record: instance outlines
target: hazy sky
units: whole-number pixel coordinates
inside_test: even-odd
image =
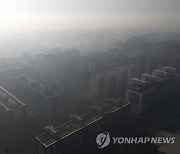
[[[125,33],[130,32],[126,28],[132,28],[138,29],[141,33],[146,32],[150,29],[150,31],[156,29],[165,30],[169,29],[173,30],[180,27],[180,20],[179,16],[180,12],[180,0],[0,0],[0,55],[10,53],[10,55],[17,52],[27,50],[29,45],[29,50],[33,48],[38,41],[30,41],[32,40],[36,40],[36,35],[33,35],[38,31],[57,31],[67,29],[108,29],[110,28],[114,30],[116,29]],[[67,37],[66,40],[69,44],[69,40]],[[59,37],[63,39],[63,36],[60,35]],[[38,39],[42,42],[44,40]],[[24,42],[21,40],[27,40]],[[49,39],[51,40],[51,36]],[[68,32],[72,31],[65,31]]]
[[[100,14],[105,15],[103,14],[112,15],[143,15],[141,14],[147,15],[151,14],[156,15],[167,14],[178,15],[180,12],[179,10],[180,2],[179,0],[1,0],[0,3],[0,7],[1,13],[8,14],[36,14],[40,15],[41,14],[45,15],[50,14],[64,15],[71,14],[78,14],[95,15]]]
[[[120,26],[124,27],[129,26],[152,26],[160,24],[166,25],[171,27],[179,25],[179,19],[178,17],[180,13],[180,0],[0,0],[0,25],[1,31],[26,30],[36,30],[40,29],[44,30],[53,29],[76,28],[116,27]]]

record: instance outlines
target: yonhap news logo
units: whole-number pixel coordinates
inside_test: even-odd
[[[109,145],[110,143],[110,136],[108,132],[103,133],[99,134],[96,138],[96,142],[99,148],[101,149]]]
[[[110,134],[107,132],[103,132],[105,133],[100,133],[96,138],[96,142],[98,146],[98,148],[102,149],[106,147],[110,144],[110,143],[112,139],[112,144],[149,144],[147,143],[154,144],[174,144],[175,142],[175,137],[114,137],[110,138]]]

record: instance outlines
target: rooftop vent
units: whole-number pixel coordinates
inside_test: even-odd
[[[71,115],[70,118],[71,120],[78,124],[82,124],[83,120],[83,118],[77,115]]]
[[[97,114],[102,114],[102,109],[100,107],[96,106],[91,106],[91,110]]]
[[[54,126],[49,125],[47,126],[45,126],[45,130],[47,134],[51,136],[53,138],[58,139],[59,138],[59,134],[58,130],[53,127]]]

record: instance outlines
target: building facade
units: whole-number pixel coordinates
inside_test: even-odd
[[[129,84],[129,86],[126,92],[126,101],[132,103],[132,109],[133,111],[138,113],[142,113],[153,106],[155,104],[159,102],[167,97],[172,94],[176,90],[173,90],[174,85],[175,73],[175,69],[170,67],[163,67],[162,70],[153,70],[152,75],[146,74],[142,74],[141,79],[141,80],[136,78],[132,78]]]
[[[40,83],[39,83],[31,78],[23,74],[20,74],[22,75],[18,75],[15,79],[14,77],[14,92],[18,98],[25,102],[28,107],[38,113],[47,114],[52,114],[56,113],[60,111],[60,98],[58,93],[47,87],[44,84]]]
[[[8,120],[17,121],[25,121],[27,118],[26,105],[19,100],[7,91],[4,88],[0,87],[0,117]]]
[[[105,98],[112,97],[116,98],[120,97],[124,99],[125,97],[125,95],[126,89],[131,78],[136,77],[137,77],[138,73],[138,66],[133,64],[123,67],[119,67],[102,73],[98,73],[91,76],[89,82],[89,95],[92,97],[101,98]]]

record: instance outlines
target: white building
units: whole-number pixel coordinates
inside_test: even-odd
[[[173,68],[162,67],[164,71],[158,70],[153,70],[152,75],[146,74],[142,74],[141,79],[132,78],[129,84],[129,86],[126,92],[126,101],[132,103],[132,110],[138,113],[141,113],[152,107],[155,104],[159,102],[164,99],[170,95],[174,92],[173,89],[175,74],[175,69]]]

